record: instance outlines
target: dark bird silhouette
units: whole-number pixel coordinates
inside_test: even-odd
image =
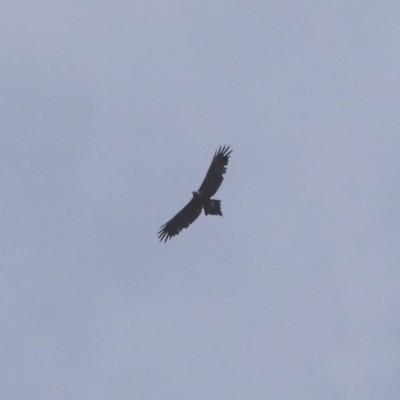
[[[192,192],[193,196],[189,203],[170,220],[159,229],[158,236],[159,240],[165,242],[181,232],[196,220],[204,209],[205,215],[217,215],[222,216],[221,207],[221,201],[210,198],[216,193],[223,181],[223,176],[226,172],[227,167],[232,150],[227,146],[222,146],[215,153],[213,159],[205,177],[199,189]]]

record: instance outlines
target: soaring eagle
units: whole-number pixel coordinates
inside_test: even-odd
[[[204,209],[205,215],[217,215],[222,216],[221,207],[221,201],[210,198],[216,193],[223,181],[223,176],[226,171],[230,156],[232,152],[228,146],[222,146],[215,153],[213,159],[202,184],[198,190],[192,192],[193,196],[189,203],[169,221],[161,227],[158,233],[159,240],[165,242],[181,232],[196,220]]]

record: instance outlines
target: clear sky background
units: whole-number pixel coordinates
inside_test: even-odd
[[[399,1],[158,1],[2,1],[0,7],[0,145],[0,398],[6,400],[40,399],[237,400],[387,400],[400,398],[400,5]],[[157,229],[185,205],[201,182],[217,147],[226,144],[234,149],[225,180],[216,198],[222,199],[223,217],[203,217],[165,245],[157,241]]]

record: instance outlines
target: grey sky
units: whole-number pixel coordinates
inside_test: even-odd
[[[266,399],[343,400],[397,399],[400,395],[400,268],[400,131],[400,2],[396,1],[201,1],[110,1],[3,1],[0,7],[0,118],[2,122],[0,154],[0,235],[0,399],[15,399],[262,400]],[[201,216],[194,225],[164,245],[157,241],[157,229],[185,205],[201,182],[215,150],[226,143],[234,149],[226,178],[216,198],[222,199],[223,218]]]

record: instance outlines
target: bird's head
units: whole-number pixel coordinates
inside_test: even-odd
[[[192,191],[193,197],[195,198],[196,197],[200,197],[200,192],[198,191]]]

